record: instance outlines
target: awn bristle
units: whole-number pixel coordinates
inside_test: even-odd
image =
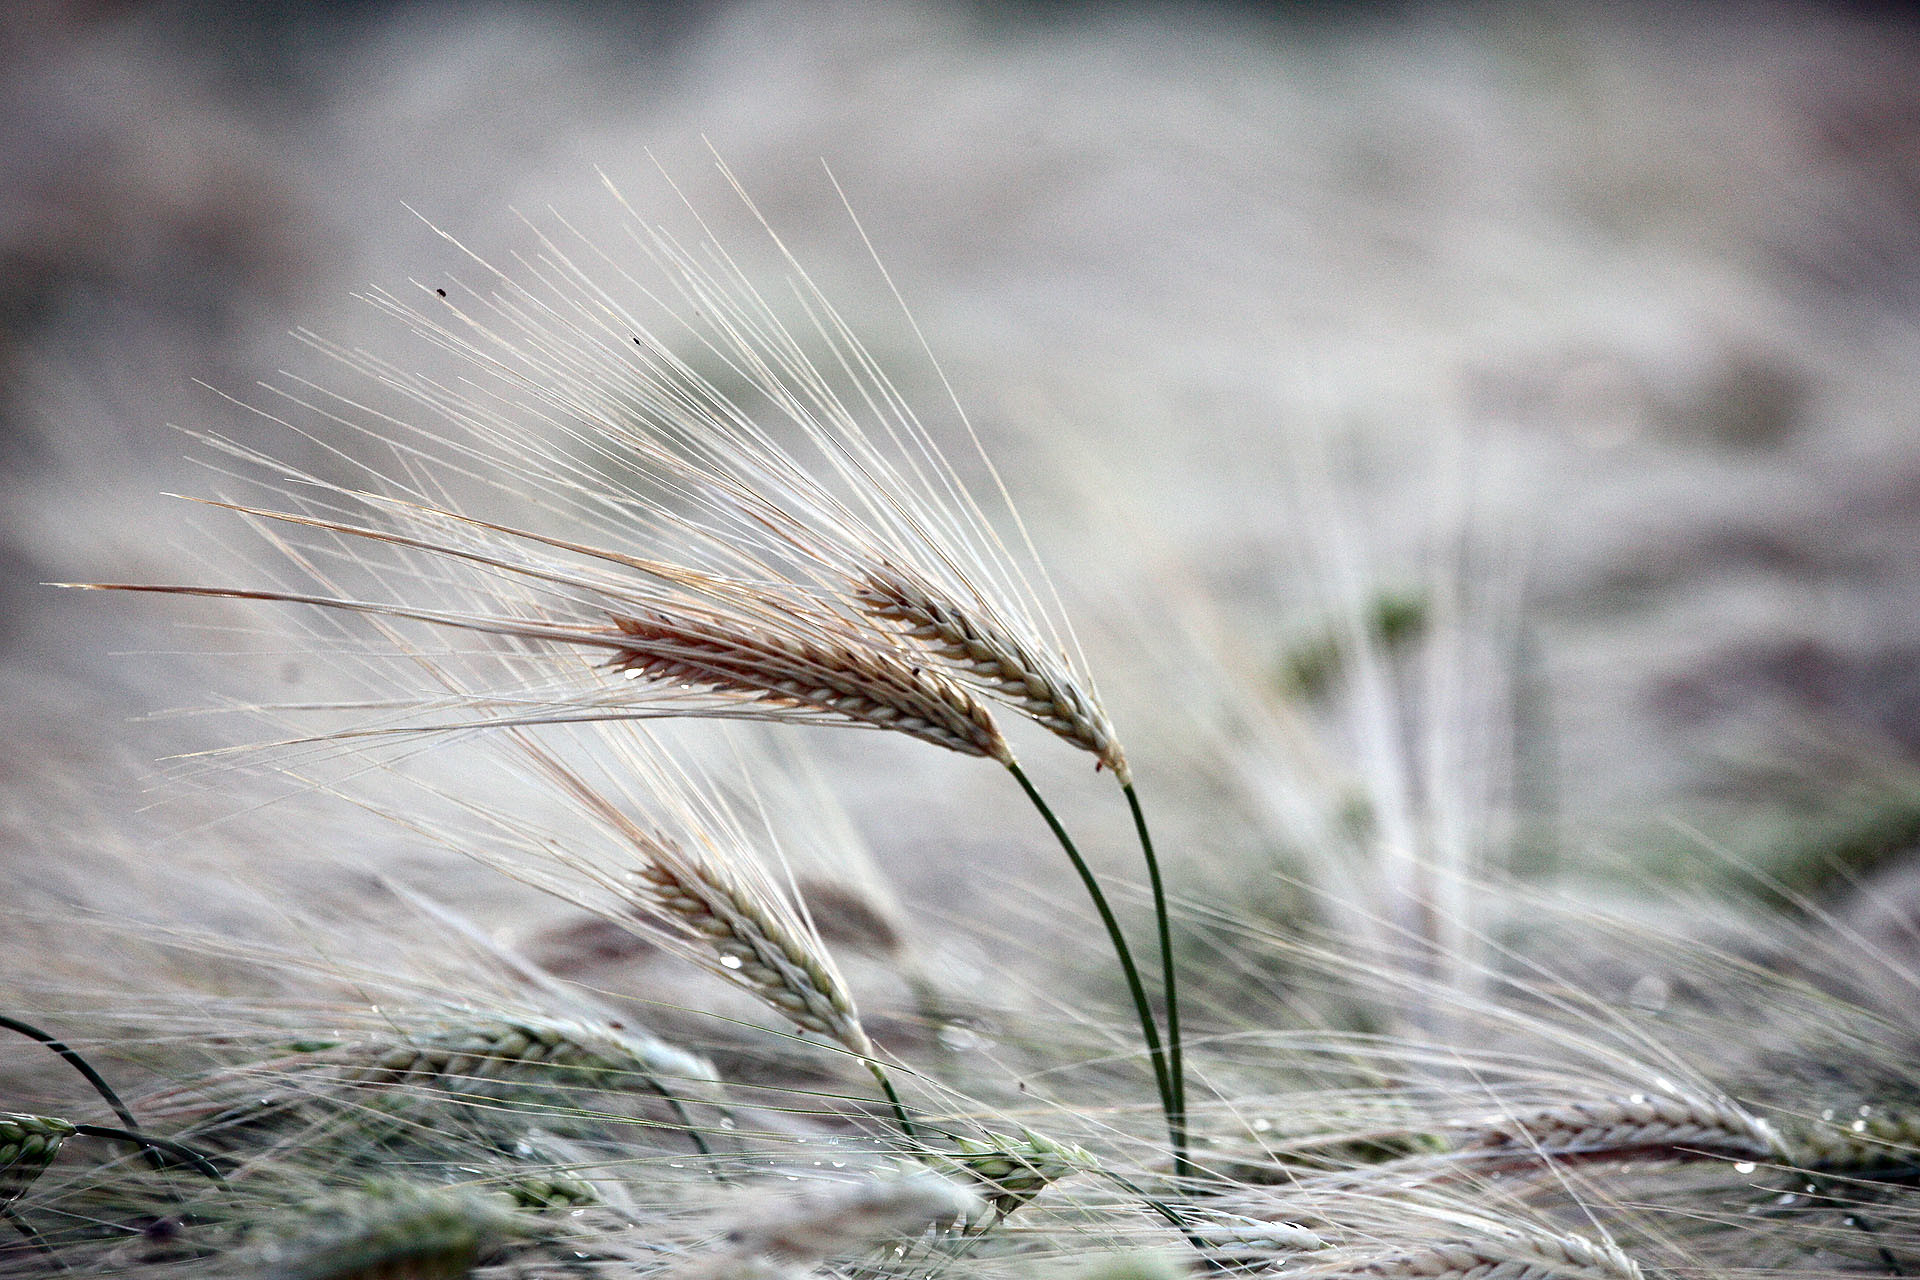
[[[825,636],[803,637],[771,630],[752,631],[713,619],[676,618],[657,611],[645,614],[613,615],[615,624],[631,644],[620,651],[612,665],[654,680],[685,682],[763,702],[825,712],[858,723],[895,730],[962,753],[1012,763],[1012,754],[986,706],[953,681],[874,646],[834,643]]]
[[[1672,1158],[1704,1156],[1741,1160],[1766,1160],[1778,1154],[1778,1141],[1768,1127],[1727,1100],[1686,1099],[1655,1095],[1634,1095],[1628,1098],[1575,1103],[1510,1116],[1469,1138],[1462,1149],[1469,1154],[1498,1153],[1526,1157],[1623,1157],[1654,1154]]]
[[[856,589],[856,599],[873,616],[898,625],[905,634],[938,655],[963,679],[984,689],[1056,734],[1091,753],[1112,770],[1123,785],[1132,782],[1129,765],[1103,709],[1074,683],[1061,663],[1044,660],[1005,629],[950,600],[942,598],[896,568],[884,564],[872,570]]]

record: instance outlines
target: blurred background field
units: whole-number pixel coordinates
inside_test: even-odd
[[[1674,885],[1708,882],[1765,911],[1829,910],[1883,948],[1909,947],[1920,893],[1908,866],[1920,823],[1920,33],[1901,11],[1831,5],[1065,6],[782,4],[276,6],[12,4],[0,57],[0,842],[21,914],[83,911],[267,930],[258,901],[292,889],[350,922],[373,870],[426,880],[532,951],[606,978],[576,921],[351,810],[306,798],[251,811],[242,772],[152,789],[157,757],[230,743],[218,721],[147,714],[232,700],[317,697],[326,665],[289,651],[217,657],[246,608],[60,594],[49,580],[190,581],[244,577],[244,536],[163,493],[216,488],[172,424],[242,436],[264,429],[231,401],[278,368],[329,377],[289,329],[380,350],[382,328],[353,292],[462,270],[429,223],[504,261],[550,208],[592,230],[610,218],[602,172],[647,216],[678,210],[664,174],[762,256],[712,164],[717,153],[928,415],[953,425],[941,387],[847,216],[855,212],[1026,515],[1166,829],[1175,890],[1195,903],[1296,911],[1282,874],[1336,885],[1380,829],[1461,848],[1475,867],[1666,911]],[[908,911],[944,927],[969,914],[980,882],[1062,891],[1066,876],[1003,778],[872,736],[807,732],[833,792]],[[1126,828],[1083,759],[1036,741],[1027,753],[1118,868]],[[11,932],[9,965],[83,974],[117,962],[58,923]],[[1363,650],[1389,682],[1390,728],[1352,675]],[[955,931],[978,941],[1034,927],[1013,911]]]

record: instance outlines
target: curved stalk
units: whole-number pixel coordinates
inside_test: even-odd
[[[1168,1118],[1176,1177],[1185,1180],[1194,1174],[1189,1157],[1184,1067],[1175,964],[1171,936],[1170,915],[1159,864],[1136,789],[1130,781],[1121,786],[1129,804],[1148,873],[1159,945],[1166,1026]]]
[[[128,1130],[137,1130],[139,1126],[134,1116],[117,1094],[99,1073],[76,1051],[54,1036],[32,1025],[6,1015],[0,1015],[0,1028],[13,1031],[38,1042],[74,1067],[109,1106]]]
[[[1171,1085],[1167,1060],[1148,998],[1126,939],[1099,883],[1062,825],[1017,762],[1009,761],[1006,765],[1048,825],[1079,876],[1107,932],[1133,1001],[1151,1062],[1160,1099],[1174,1147],[1177,1171],[1185,1175],[1184,1136],[1176,1120],[1177,1108]]]
[[[133,1114],[116,1092],[85,1058],[58,1038],[39,1028],[10,1016],[0,1015],[0,1027],[36,1041],[74,1067],[109,1106],[129,1133],[138,1133],[140,1126]],[[166,1162],[158,1147],[142,1140],[144,1155],[154,1170],[164,1170]]]
[[[74,1131],[77,1135],[138,1145],[152,1157],[162,1159],[161,1168],[167,1167],[163,1158],[168,1157],[200,1174],[223,1188],[229,1187],[228,1181],[205,1155],[179,1142],[154,1136],[134,1129],[126,1129],[82,1123],[74,1125]]]

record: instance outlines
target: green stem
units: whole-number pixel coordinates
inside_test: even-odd
[[[920,1142],[920,1137],[903,1103],[883,1068],[870,1058],[866,1064],[878,1083],[892,1109],[897,1125],[908,1140],[915,1143]]]
[[[1130,807],[1149,877],[1161,962],[1166,1026],[1167,1078],[1170,1107],[1168,1116],[1176,1177],[1185,1180],[1193,1175],[1189,1154],[1183,1051],[1169,910],[1159,864],[1137,792],[1130,781],[1123,783],[1123,791]]]
[[[6,1015],[0,1015],[0,1027],[37,1041],[75,1068],[110,1107],[128,1131],[138,1131],[140,1126],[130,1110],[102,1076],[76,1051],[54,1036],[32,1025]],[[150,1164],[157,1170],[165,1169],[165,1160],[154,1146],[148,1145],[143,1148]]]
[[[1207,1244],[1194,1233],[1185,1218],[1171,1206],[1155,1198],[1127,1179],[1117,1174],[1103,1171],[1102,1176],[1129,1194],[1133,1195],[1158,1214],[1181,1234],[1195,1250],[1205,1257],[1210,1256]]]
[[[0,1015],[0,1026],[37,1041],[73,1066],[108,1104],[128,1129],[138,1129],[138,1122],[117,1094],[100,1075],[80,1054],[52,1035],[36,1027],[6,1015]]]
[[[661,1082],[649,1076],[644,1075],[643,1079],[653,1092],[664,1101],[700,1156],[705,1160],[716,1181],[725,1182],[729,1180],[717,1164],[711,1147],[695,1123],[682,1100]]]
[[[226,1179],[205,1155],[183,1144],[134,1130],[82,1123],[74,1126],[76,1135],[122,1142],[139,1146],[151,1156],[162,1159],[161,1168],[166,1168],[164,1157],[170,1157],[226,1189],[229,1185]]]
[[[1165,1054],[1144,986],[1123,933],[1099,883],[1063,827],[1020,766],[1010,761],[1007,766],[1054,834],[1082,881],[1105,927],[1122,970],[1139,1019],[1143,1038],[1148,1050],[1163,1111],[1167,1118],[1170,1137],[1177,1153],[1183,1152],[1184,1138],[1175,1122],[1176,1108]]]

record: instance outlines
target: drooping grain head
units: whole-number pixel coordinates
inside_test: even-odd
[[[1495,1157],[1507,1155],[1523,1160],[1570,1157],[1623,1160],[1636,1158],[1675,1159],[1719,1158],[1740,1161],[1762,1161],[1777,1155],[1780,1141],[1770,1128],[1728,1100],[1635,1094],[1625,1098],[1576,1103],[1512,1115],[1468,1138],[1460,1149],[1469,1155]]]
[[[1527,1232],[1501,1238],[1445,1241],[1394,1253],[1355,1265],[1338,1273],[1382,1280],[1644,1280],[1641,1267],[1616,1247],[1575,1236]]]
[[[1083,1148],[1023,1130],[1020,1138],[958,1139],[956,1152],[942,1158],[978,1185],[980,1193],[998,1213],[1004,1216],[1026,1205],[1049,1186],[1075,1173],[1097,1171],[1101,1167],[1097,1158]]]
[[[925,1170],[905,1174],[817,1185],[808,1192],[776,1198],[761,1196],[748,1213],[736,1213],[727,1223],[717,1246],[683,1270],[684,1276],[711,1278],[768,1273],[767,1268],[801,1268],[887,1242],[917,1236],[930,1229],[939,1230],[973,1217],[980,1207],[979,1199],[951,1180]]]
[[[874,1051],[844,982],[825,955],[786,912],[763,898],[711,861],[694,860],[677,851],[667,860],[656,860],[633,873],[637,888],[670,926],[677,928],[688,941],[711,952],[720,972],[792,1020],[799,1027],[834,1041],[858,1055],[870,1058]]]
[[[73,1124],[60,1118],[20,1113],[0,1112],[0,1209],[6,1208],[37,1180],[54,1158],[62,1144],[76,1132]]]
[[[1062,738],[1087,751],[1112,770],[1123,785],[1131,782],[1131,771],[1105,711],[1075,680],[1066,662],[1051,659],[1024,642],[981,609],[973,609],[941,595],[910,574],[884,562],[874,567],[855,588],[855,598],[873,617],[897,626],[905,636],[938,656],[957,677],[992,694]]]
[[[624,672],[652,680],[689,684],[752,702],[820,713],[854,723],[898,731],[962,753],[1011,763],[1012,754],[987,708],[956,683],[885,648],[868,644],[836,643],[826,635],[811,636],[652,611],[613,616],[626,643],[611,664]]]
[[[317,1198],[292,1220],[279,1225],[280,1237],[259,1247],[254,1255],[255,1273],[274,1280],[372,1280],[401,1276],[411,1280],[457,1280],[469,1274],[485,1250],[530,1232],[508,1201],[459,1188],[423,1186],[389,1178],[370,1184],[360,1191]]]

